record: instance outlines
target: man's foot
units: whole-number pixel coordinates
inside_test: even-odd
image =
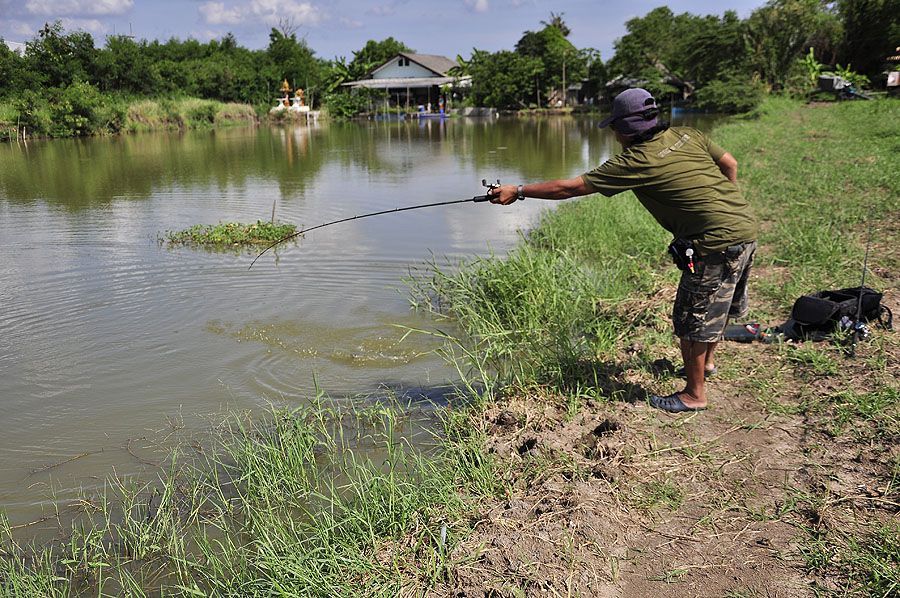
[[[704,378],[707,379],[717,374],[717,367],[713,366],[712,368],[706,368],[704,371]],[[675,371],[674,376],[681,378],[686,378],[686,371],[683,366]]]
[[[649,400],[651,406],[672,413],[688,412],[705,410],[707,407],[706,403],[701,404],[690,396],[683,393],[675,393],[665,396],[652,395]]]

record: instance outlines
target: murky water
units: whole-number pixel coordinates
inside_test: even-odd
[[[0,508],[17,524],[27,523],[46,513],[48,504],[72,497],[76,488],[93,488],[114,470],[122,476],[140,468],[131,446],[174,417],[199,427],[203,414],[303,401],[319,386],[332,396],[371,392],[379,388],[426,389],[451,382],[454,374],[428,351],[435,345],[419,334],[403,338],[406,327],[429,328],[430,321],[410,311],[402,280],[410,269],[435,256],[439,262],[503,251],[517,241],[517,229],[528,228],[551,203],[531,200],[506,208],[481,203],[406,212],[328,227],[263,258],[248,272],[253,254],[164,247],[157,242],[158,234],[199,223],[268,220],[274,207],[276,219],[308,226],[361,213],[477,195],[482,177],[516,182],[575,175],[601,162],[618,146],[591,118],[533,120],[460,120],[237,129],[44,142],[0,145]]]

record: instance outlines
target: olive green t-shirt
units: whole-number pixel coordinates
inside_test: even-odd
[[[662,226],[676,237],[694,240],[701,254],[723,250],[732,245],[756,239],[758,225],[756,216],[736,185],[722,174],[716,163],[726,152],[698,130],[687,127],[671,127],[648,140],[632,146],[582,176],[586,186],[608,197],[631,189],[642,204]]]

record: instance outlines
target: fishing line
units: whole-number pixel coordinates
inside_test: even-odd
[[[487,184],[486,180],[482,180],[482,184],[489,189],[487,194],[466,199],[439,202],[403,207],[357,215],[328,222],[305,229],[280,238],[261,251],[251,262],[248,270],[252,267],[259,258],[268,251],[281,243],[309,232],[329,226],[345,222],[376,216],[412,210],[426,208],[473,202],[476,203],[490,201],[493,197],[491,191],[500,185],[499,180],[494,183]]]

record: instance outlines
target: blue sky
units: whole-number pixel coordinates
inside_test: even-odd
[[[533,0],[377,0],[371,2],[357,0],[0,0],[0,36],[9,41],[23,42],[32,38],[42,23],[61,19],[68,30],[82,29],[93,34],[99,46],[106,35],[132,32],[137,38],[162,39],[191,37],[204,41],[232,32],[243,47],[265,48],[269,31],[283,16],[292,19],[317,55],[324,58],[350,57],[369,39],[383,39],[391,35],[421,53],[468,57],[473,47],[490,51],[512,49],[524,31],[541,28],[540,21],[549,19],[551,12],[561,14],[571,29],[570,40],[579,48],[593,47],[600,50],[604,60],[611,57],[614,41],[625,33],[625,21],[636,16],[642,16],[655,7],[667,4],[675,13],[718,14],[730,9],[745,17],[754,9],[764,4],[764,0],[672,0],[668,2],[644,0],[615,1],[559,0],[550,3]]]

